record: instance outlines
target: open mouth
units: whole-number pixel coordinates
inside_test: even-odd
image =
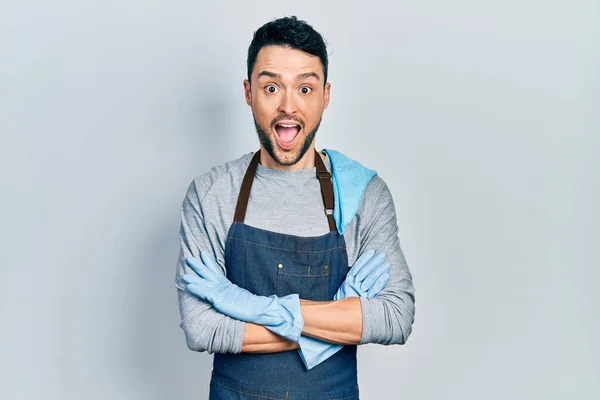
[[[294,145],[296,140],[298,137],[301,130],[301,126],[299,124],[291,122],[280,122],[275,125],[275,130],[280,146],[284,148],[290,148]]]

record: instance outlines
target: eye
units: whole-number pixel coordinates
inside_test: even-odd
[[[277,87],[274,85],[269,85],[265,87],[265,90],[269,93],[275,93],[277,91]]]
[[[307,86],[304,86],[300,88],[301,93],[303,94],[307,94],[311,93],[312,90],[313,89]]]

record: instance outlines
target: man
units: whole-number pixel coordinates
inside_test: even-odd
[[[411,332],[415,309],[412,279],[399,243],[394,204],[385,182],[373,171],[334,150],[315,151],[315,136],[323,113],[329,102],[331,85],[327,80],[328,59],[324,39],[307,23],[291,16],[269,22],[256,31],[248,51],[248,76],[244,83],[246,103],[251,107],[261,149],[214,168],[192,181],[182,205],[181,246],[176,275],[182,326],[190,350],[215,352],[210,391],[210,399],[358,399],[356,345],[369,343],[404,344]]]

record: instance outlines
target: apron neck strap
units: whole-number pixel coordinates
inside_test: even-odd
[[[330,173],[326,168],[324,163],[319,153],[315,149],[315,162],[317,177],[319,180],[323,201],[325,214],[326,214],[328,221],[330,232],[333,232],[337,230],[333,216],[334,210],[334,195],[332,181],[332,177]]]
[[[336,231],[336,225],[333,217],[334,205],[334,195],[331,175],[325,166],[319,153],[315,149],[315,160],[316,174],[320,184],[321,192],[325,209],[325,213],[328,221],[330,232]],[[234,222],[244,222],[250,193],[255,174],[260,158],[260,149],[254,155],[244,176],[239,194],[236,208],[234,216]]]

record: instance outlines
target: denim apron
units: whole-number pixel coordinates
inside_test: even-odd
[[[235,284],[260,296],[299,294],[301,299],[320,301],[331,301],[348,273],[348,261],[344,237],[338,233],[333,217],[334,198],[331,177],[319,154],[315,150],[315,163],[325,207],[323,217],[328,219],[330,232],[324,235],[315,237],[301,237],[264,230],[244,224],[244,220],[250,191],[260,156],[260,150],[254,156],[243,179],[233,222],[227,236],[225,250],[225,263],[228,279]],[[251,353],[225,354],[215,353],[210,388],[210,400],[282,399],[297,400],[330,400],[334,399],[359,400],[357,377],[356,345],[346,345],[326,361],[307,371],[297,350],[273,353]]]

